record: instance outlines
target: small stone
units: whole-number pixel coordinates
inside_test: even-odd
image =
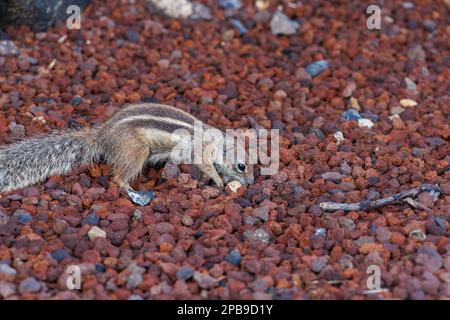
[[[341,118],[346,121],[357,121],[360,119],[362,119],[362,117],[357,110],[351,109],[349,109],[342,113]]]
[[[33,219],[31,215],[31,214],[26,211],[22,209],[19,209],[14,212],[14,216],[17,216],[19,220],[19,222],[23,224],[27,224],[27,223],[32,221]]]
[[[93,226],[88,232],[88,236],[91,241],[98,237],[101,238],[106,238],[106,234],[107,235],[105,231],[96,226]]]
[[[435,31],[436,27],[437,27],[437,24],[433,21],[428,19],[426,20],[425,20],[423,24],[424,28],[426,31],[431,33],[431,32]]]
[[[338,131],[334,133],[333,136],[335,138],[336,142],[338,145],[342,143],[345,139],[343,133],[340,131]]]
[[[150,11],[156,13],[161,13],[165,16],[172,18],[188,18],[192,15],[194,11],[193,4],[188,0],[159,0],[157,1],[146,1],[147,6]]]
[[[142,216],[142,212],[138,209],[136,209],[133,214],[133,218],[136,220],[140,220]]]
[[[229,23],[235,28],[236,28],[241,35],[245,34],[249,31],[248,30],[243,24],[240,20],[232,18],[230,20],[229,18]]]
[[[315,235],[317,236],[326,237],[327,233],[327,230],[324,228],[317,228],[315,231]]]
[[[394,106],[396,107],[392,107],[390,110],[391,115],[399,115],[405,111],[405,109],[400,106]]]
[[[9,277],[15,277],[17,275],[17,271],[5,263],[0,263],[0,275],[5,275]]]
[[[427,143],[428,143],[432,146],[435,147],[439,146],[444,145],[446,144],[445,140],[439,137],[430,137],[425,139]]]
[[[141,296],[136,294],[133,294],[129,296],[128,300],[134,300],[132,301],[140,300],[144,300]]]
[[[139,272],[134,272],[130,274],[127,280],[126,288],[131,290],[134,289],[140,285],[143,281],[143,277],[141,273]]]
[[[17,55],[19,54],[19,50],[12,40],[1,37],[0,40],[0,55],[4,56],[11,55]],[[0,30],[0,35],[5,33],[2,33]]]
[[[135,43],[139,43],[140,37],[139,33],[133,30],[127,30],[124,35],[126,40]]]
[[[361,127],[369,128],[369,129],[373,127],[374,125],[374,123],[369,119],[364,118],[362,119],[358,119],[358,126]]]
[[[191,268],[187,267],[182,267],[177,271],[176,275],[177,279],[186,280],[192,277],[193,276],[195,271]]]
[[[83,101],[81,97],[79,96],[75,96],[71,99],[70,103],[71,105],[76,106],[80,105]]]
[[[172,161],[168,161],[165,165],[161,176],[162,178],[167,180],[170,179],[174,179],[178,178],[179,174],[180,174],[180,170],[177,164]]]
[[[15,284],[7,282],[3,281],[0,281],[0,297],[4,299],[8,298],[10,296],[15,294],[16,292]]]
[[[254,231],[252,230],[248,230],[244,232],[244,238],[246,241],[253,240],[258,241],[264,244],[266,244],[268,243],[270,239],[270,235],[263,229],[258,229]]]
[[[64,249],[60,249],[53,251],[51,254],[52,258],[59,262],[65,259],[70,257],[70,254]]]
[[[410,78],[407,77],[403,80],[405,80],[406,88],[412,92],[416,94],[418,93],[417,86]]]
[[[312,78],[310,74],[304,69],[306,68],[298,68],[295,73],[295,75],[296,79],[300,81],[305,80],[311,80]]]
[[[191,16],[189,17],[192,19],[197,19],[197,20],[201,19],[206,20],[211,20],[212,18],[211,10],[205,5],[199,2],[196,2],[192,4],[193,12]]]
[[[421,241],[427,240],[426,239],[427,237],[424,232],[418,229],[415,229],[410,232],[409,236]]]
[[[253,210],[253,216],[258,218],[263,221],[268,221],[269,217],[269,211],[270,211],[268,207],[261,207]]]
[[[306,67],[305,69],[307,73],[311,75],[311,77],[314,77],[318,75],[329,67],[329,65],[328,61],[324,60],[320,60],[312,63],[307,66]]]
[[[219,6],[226,10],[236,10],[241,8],[242,4],[241,0],[219,0]]]
[[[356,89],[356,83],[354,81],[350,81],[344,89],[342,95],[346,98],[351,97],[353,93]]]
[[[20,283],[19,288],[19,292],[22,294],[33,293],[38,292],[41,290],[42,284],[34,278],[33,277],[30,277],[26,278]]]
[[[185,215],[181,218],[181,222],[186,226],[192,226],[194,222],[193,223],[193,219],[189,216],[187,215]]]
[[[270,4],[270,0],[256,0],[255,3],[255,7],[256,5],[257,9],[262,11],[263,10],[267,10],[269,8]]]
[[[417,106],[417,102],[411,99],[401,99],[400,101],[400,105],[405,108],[408,108]]]
[[[238,190],[242,185],[239,181],[233,181],[227,184],[227,185],[233,193],[236,193]]]
[[[81,222],[82,225],[88,224],[89,225],[95,226],[99,224],[99,220],[100,220],[96,213],[90,213],[92,214],[88,214]]]
[[[338,172],[333,172],[329,171],[331,172],[326,172],[321,175],[323,179],[328,180],[330,180],[334,182],[338,183],[342,180],[340,179],[346,177]]]
[[[311,264],[311,270],[316,273],[318,273],[322,271],[325,267],[326,266],[329,259],[329,256],[321,256],[323,257],[318,257],[313,260]]]
[[[289,19],[286,15],[279,11],[276,11],[272,17],[270,24],[271,30],[274,35],[290,35],[295,34],[298,28],[299,28],[299,24],[297,21]]]
[[[210,276],[199,272],[195,272],[193,276],[193,278],[201,288],[206,289],[210,289],[214,287],[218,284],[218,281],[214,278]]]
[[[356,228],[356,224],[355,223],[352,219],[345,217],[342,216],[338,218],[338,223],[339,221],[340,226],[346,230],[353,230]]]
[[[321,140],[325,139],[325,136],[323,132],[318,128],[313,128],[315,127],[308,129],[308,134],[312,134],[314,135]]]
[[[350,99],[350,108],[356,110],[356,111],[360,111],[361,109],[359,102],[356,98],[352,97]]]
[[[225,261],[237,266],[239,266],[239,265],[241,261],[241,255],[238,249],[233,249],[224,259]]]
[[[360,246],[367,244],[375,243],[375,241],[373,237],[369,236],[362,236],[353,242],[357,245]]]
[[[162,69],[166,69],[168,68],[170,64],[170,60],[166,59],[162,59],[157,62],[158,66]]]
[[[425,61],[426,59],[426,53],[422,45],[418,44],[415,44],[411,46],[407,53],[408,59],[413,61],[416,60],[421,61]]]
[[[428,192],[423,192],[418,195],[417,199],[420,203],[424,204],[427,208],[433,208],[435,203],[435,198]]]

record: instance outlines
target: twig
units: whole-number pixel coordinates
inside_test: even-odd
[[[328,211],[344,210],[345,211],[364,211],[371,210],[390,204],[401,201],[405,201],[409,198],[410,199],[414,198],[419,194],[423,192],[430,192],[434,196],[439,195],[441,191],[440,187],[436,184],[434,185],[428,184],[424,184],[419,187],[414,189],[406,190],[389,197],[384,198],[371,201],[367,200],[359,203],[346,203],[324,202],[320,203],[319,205],[323,210]]]

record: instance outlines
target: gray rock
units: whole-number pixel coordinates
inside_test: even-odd
[[[192,19],[196,19],[211,20],[212,18],[211,10],[206,6],[201,3],[193,3],[193,14],[189,17]]]
[[[418,93],[417,86],[410,78],[407,77],[403,80],[405,80],[405,84],[407,89],[414,93]]]
[[[243,24],[240,20],[232,18],[233,19],[229,19],[230,24],[238,30],[239,34],[244,34],[248,32],[248,30]]]
[[[218,0],[220,8],[221,7],[227,10],[236,10],[241,8],[242,4],[241,0]]]
[[[407,53],[408,59],[413,61],[416,60],[421,61],[425,61],[426,59],[426,53],[422,45],[418,44],[415,44],[411,46]]]
[[[218,284],[218,280],[210,276],[199,272],[195,272],[193,276],[193,278],[198,284],[201,288],[206,289],[210,289],[214,287]]]
[[[373,237],[369,236],[362,236],[353,242],[357,245],[360,246],[362,246],[363,244],[374,243],[375,243],[375,241]]]
[[[289,19],[286,15],[279,11],[276,11],[272,17],[270,24],[271,30],[274,35],[291,35],[296,33],[298,28],[299,28],[299,24],[297,21]]]
[[[269,242],[270,238],[270,236],[265,230],[261,229],[256,229],[258,230],[248,230],[244,232],[244,239],[247,241],[253,240],[266,244]]]
[[[0,56],[14,55],[18,55],[19,51],[17,47],[11,39],[4,33],[0,30]]]
[[[333,172],[329,171],[331,172],[326,172],[321,175],[323,179],[328,180],[330,180],[334,182],[338,183],[342,180],[341,179],[345,177],[345,175],[343,175],[338,172]]]
[[[143,282],[143,278],[142,274],[136,272],[129,275],[127,282],[127,286],[126,284],[127,289],[134,289],[138,286]]]
[[[12,295],[16,293],[16,289],[14,284],[12,283],[7,282],[3,281],[0,281],[0,298],[1,296],[4,300],[5,299]]]
[[[145,268],[139,266],[134,262],[127,267],[127,268],[131,273],[128,278],[127,281],[126,288],[132,290],[130,289],[135,289],[139,284],[143,282],[143,275],[145,272]]]
[[[225,256],[224,260],[234,265],[239,266],[239,265],[241,261],[241,255],[238,249],[234,249],[226,256]]]
[[[343,216],[338,218],[338,221],[342,228],[346,229],[347,230],[354,230],[356,227],[356,225],[352,219],[345,217],[344,218]]]
[[[183,267],[179,269],[176,274],[177,279],[187,280],[193,276],[195,271],[191,268],[187,267]]]
[[[270,211],[268,207],[262,207],[254,209],[253,214],[253,216],[258,218],[262,220],[263,221],[268,221],[269,217],[269,213]]]
[[[329,256],[322,256],[314,259],[311,264],[311,268],[313,272],[318,273],[322,271],[325,267],[329,259]]]
[[[32,277],[28,277],[21,282],[19,286],[19,292],[22,294],[31,293],[35,293],[40,291],[42,287],[42,283],[38,281],[34,278]]]
[[[3,275],[15,277],[17,275],[17,271],[8,265],[4,263],[0,263],[0,274],[4,274]]]

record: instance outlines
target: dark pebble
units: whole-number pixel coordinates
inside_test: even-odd
[[[233,249],[224,259],[225,261],[237,266],[239,266],[239,265],[241,261],[241,255],[238,249]]]
[[[65,259],[70,257],[70,254],[64,249],[60,249],[53,251],[51,254],[52,258],[59,262]]]
[[[81,222],[82,225],[89,224],[87,225],[98,226],[99,222],[99,217],[95,214],[97,213],[90,213],[92,214],[88,214]]]
[[[192,277],[194,273],[194,270],[188,267],[183,267],[179,269],[176,274],[177,279],[187,280],[188,279]]]
[[[321,60],[314,62],[305,67],[306,72],[312,76],[313,77],[317,76],[319,74],[329,67],[329,65],[327,61],[325,60]]]

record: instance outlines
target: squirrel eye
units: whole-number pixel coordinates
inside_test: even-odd
[[[244,164],[240,163],[237,165],[238,171],[243,172],[245,171],[246,167]]]

